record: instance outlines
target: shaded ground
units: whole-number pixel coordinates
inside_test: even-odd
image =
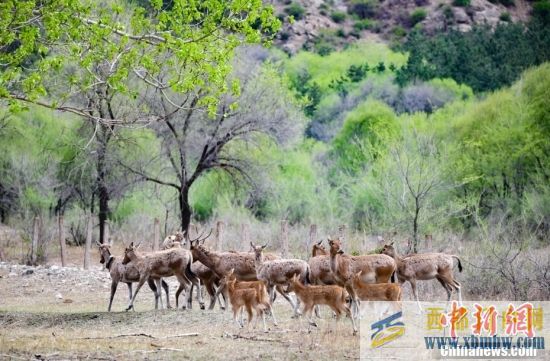
[[[136,312],[106,312],[110,281],[108,273],[99,269],[86,271],[75,268],[14,266],[6,263],[0,263],[0,359],[45,359],[52,360],[89,358],[109,360],[164,359],[206,359],[210,360],[245,359],[289,359],[314,360],[355,359],[359,357],[359,336],[353,337],[349,320],[342,320],[337,324],[330,318],[328,310],[323,311],[324,319],[318,322],[319,327],[308,334],[301,327],[299,321],[290,318],[291,310],[287,302],[278,298],[275,307],[280,326],[274,327],[268,319],[269,333],[264,333],[261,329],[239,330],[232,321],[230,312],[223,312],[217,307],[214,311],[199,310],[195,301],[193,310],[153,310],[153,296],[151,290],[143,288],[136,302]],[[117,311],[124,310],[127,298],[126,285],[120,285],[112,308]],[[175,291],[175,284],[171,282],[171,293]]]

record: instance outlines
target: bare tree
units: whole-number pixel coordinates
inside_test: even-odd
[[[257,48],[242,49],[235,61],[233,75],[231,81],[239,81],[242,90],[240,94],[226,94],[213,113],[201,105],[207,95],[200,87],[183,97],[170,97],[156,87],[151,89],[146,100],[149,108],[160,120],[152,126],[162,143],[160,153],[137,166],[125,165],[133,172],[139,175],[145,180],[173,188],[177,194],[181,229],[187,229],[193,212],[189,202],[190,189],[197,179],[209,171],[218,170],[225,172],[235,182],[245,179],[252,180],[250,170],[253,162],[248,155],[250,147],[254,147],[264,136],[281,143],[289,141],[301,132],[303,125],[301,116],[274,71],[261,63],[264,58],[263,52]]]
[[[427,212],[427,208],[431,207],[436,195],[446,187],[444,174],[441,166],[442,156],[434,137],[430,134],[420,133],[413,128],[412,132],[405,132],[402,140],[390,149],[388,167],[386,176],[382,178],[384,192],[387,202],[394,205],[402,212],[405,222],[412,232],[413,240],[412,244],[413,252],[418,252],[419,235],[422,220],[425,218],[423,212]],[[395,208],[390,206],[389,209]]]

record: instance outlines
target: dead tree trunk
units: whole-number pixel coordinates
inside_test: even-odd
[[[64,224],[64,220],[62,215],[58,216],[58,232],[60,247],[60,251],[61,263],[62,267],[66,267],[66,244],[65,239]]]
[[[89,269],[90,265],[90,259],[91,247],[93,231],[93,214],[90,214],[88,217],[87,231],[86,236],[85,248],[84,257],[84,269]]]

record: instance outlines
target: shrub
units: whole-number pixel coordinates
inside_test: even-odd
[[[465,7],[470,6],[471,2],[471,0],[453,0],[453,4],[454,6]]]
[[[454,18],[454,14],[451,7],[449,5],[445,5],[443,9],[443,15],[444,15],[446,19],[452,19]]]
[[[344,38],[346,37],[346,33],[345,33],[344,29],[340,28],[338,29],[337,29],[335,34],[339,37]]]
[[[378,11],[379,1],[377,0],[352,0],[348,8],[348,12],[355,15],[361,19],[365,19],[367,18],[376,16]]]
[[[369,19],[363,19],[355,22],[353,26],[355,30],[360,31],[364,30],[371,29],[375,23],[373,20]]]
[[[511,17],[509,12],[505,12],[501,13],[501,14],[499,18],[500,20],[505,22],[509,22],[511,21]]]
[[[416,8],[410,15],[410,21],[412,26],[413,26],[422,21],[426,18],[427,14],[426,10],[422,8]]]
[[[331,18],[334,22],[339,23],[343,22],[346,18],[346,14],[344,12],[338,11],[333,11],[331,14]]]
[[[406,36],[407,35],[407,31],[401,26],[397,26],[393,29],[393,33],[396,37],[401,38]]]
[[[299,4],[295,2],[294,2],[288,6],[285,10],[285,11],[288,15],[293,17],[296,21],[302,19],[305,13],[305,9]]]

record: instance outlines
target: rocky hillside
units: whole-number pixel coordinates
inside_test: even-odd
[[[453,28],[462,31],[469,31],[474,24],[487,24],[493,27],[500,22],[527,21],[532,6],[525,0],[384,0],[270,0],[283,24],[283,28],[278,36],[277,44],[289,53],[294,53],[303,48],[314,50],[320,53],[327,52],[334,48],[340,48],[360,38],[373,38],[391,42],[401,41],[414,27],[421,27],[431,33]]]

